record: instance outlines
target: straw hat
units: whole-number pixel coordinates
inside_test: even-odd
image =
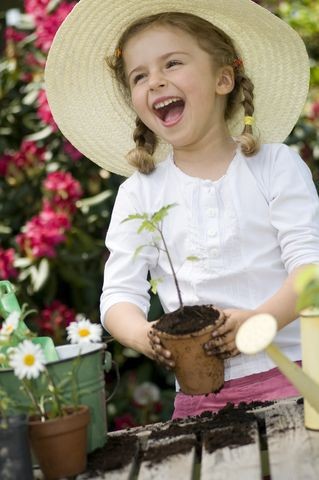
[[[167,11],[178,11],[192,13],[209,21],[227,33],[232,39],[238,53],[243,60],[246,72],[255,85],[255,123],[263,143],[281,142],[289,135],[301,112],[308,92],[309,72],[309,62],[304,44],[296,32],[284,22],[268,11],[250,0],[132,0],[80,0],[58,30],[49,53],[45,74],[46,87],[49,104],[56,122],[67,139],[86,156],[106,170],[128,177],[134,170],[125,159],[126,153],[135,146],[132,137],[135,115],[123,99],[118,87],[106,65],[105,58],[113,54],[119,37],[131,23],[141,17]],[[241,109],[228,123],[231,134],[235,136],[241,133],[243,126],[243,111]],[[156,161],[160,161],[167,154],[168,145],[160,144],[155,155]]]

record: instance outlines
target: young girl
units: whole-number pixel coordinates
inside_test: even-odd
[[[59,30],[50,52],[46,69],[47,92],[53,114],[62,131],[79,150],[107,170],[126,175],[136,172],[120,186],[106,240],[110,256],[106,264],[101,305],[102,324],[120,342],[171,368],[175,366],[171,352],[164,349],[147,319],[150,298],[148,276],[162,279],[158,291],[164,312],[178,309],[178,300],[166,254],[148,245],[134,258],[136,247],[152,242],[151,234],[138,234],[136,222],[122,222],[129,214],[152,213],[169,204],[177,204],[163,222],[164,235],[176,270],[185,305],[213,304],[224,310],[226,321],[218,323],[205,347],[207,355],[217,354],[225,360],[225,384],[220,393],[194,396],[177,392],[174,417],[198,414],[205,410],[216,411],[230,401],[273,400],[298,394],[263,353],[250,357],[239,354],[234,342],[238,327],[255,313],[268,312],[276,317],[280,331],[275,341],[292,361],[300,361],[300,339],[293,285],[296,274],[306,265],[319,262],[319,202],[309,170],[297,153],[281,143],[291,131],[302,109],[308,86],[308,61],[303,42],[289,26],[250,0],[204,1],[174,0],[140,1],[81,0]],[[198,256],[198,262],[185,261],[188,256]],[[134,144],[130,141],[132,128]]]

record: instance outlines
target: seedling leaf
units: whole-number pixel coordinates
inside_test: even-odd
[[[158,286],[159,284],[163,282],[164,281],[160,278],[156,279],[151,279],[149,282],[151,286],[151,289],[152,293],[157,294]]]

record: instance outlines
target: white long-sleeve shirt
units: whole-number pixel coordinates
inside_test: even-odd
[[[101,297],[101,319],[112,305],[121,302],[130,302],[140,307],[147,315],[149,308],[149,284],[147,280],[148,270],[154,279],[161,279],[157,290],[165,313],[179,308],[178,299],[168,261],[165,253],[147,245],[134,259],[134,251],[139,245],[148,244],[155,238],[149,233],[138,234],[139,221],[122,222],[130,213],[153,213],[168,204],[177,204],[163,221],[163,232],[177,274],[184,305],[213,304],[221,308],[255,309],[269,298],[280,288],[290,272],[298,266],[311,263],[319,263],[319,200],[309,169],[296,152],[282,144],[262,145],[261,150],[253,157],[246,157],[238,150],[225,175],[217,181],[205,180],[187,175],[176,166],[171,155],[149,175],[135,173],[121,185],[115,204],[109,229],[106,238],[106,245],[111,253],[105,267],[103,291]],[[225,380],[236,378],[267,370],[275,366],[263,351],[255,356],[238,355],[225,362]],[[297,320],[284,327],[277,335],[276,343],[291,360],[301,359],[299,325]],[[199,258],[196,262],[186,260],[190,255]]]

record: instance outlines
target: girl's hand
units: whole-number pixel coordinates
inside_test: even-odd
[[[238,330],[242,323],[255,314],[256,312],[252,310],[224,309],[223,311],[225,315],[224,322],[212,332],[212,339],[203,346],[208,356],[209,355],[215,355],[223,359],[225,359],[236,356],[240,353],[237,348],[235,342],[235,338]]]
[[[167,369],[171,370],[175,367],[175,363],[173,359],[170,351],[165,349],[162,344],[157,332],[153,327],[156,322],[152,322],[153,324],[148,332],[148,336],[152,350],[154,354],[154,359],[163,366]]]

